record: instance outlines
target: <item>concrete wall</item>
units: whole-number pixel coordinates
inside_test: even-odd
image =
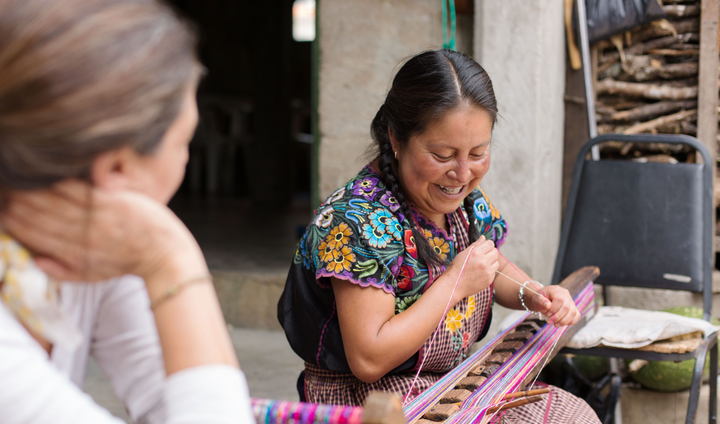
[[[551,277],[559,240],[561,209],[561,179],[562,175],[565,71],[565,45],[562,2],[551,0],[539,0],[531,2],[520,0],[475,0],[475,57],[488,72],[493,82],[499,107],[500,118],[493,135],[492,162],[490,170],[482,184],[487,194],[508,221],[509,237],[502,250],[505,255],[540,282],[548,282]]]
[[[319,11],[320,39],[319,98],[319,125],[321,140],[319,159],[320,196],[322,200],[338,187],[348,181],[367,161],[362,155],[370,143],[369,126],[383,100],[395,69],[402,60],[423,50],[442,47],[442,26],[440,2],[433,0],[332,0],[320,2]],[[472,19],[468,16],[458,16],[458,50],[471,53],[472,43]]]

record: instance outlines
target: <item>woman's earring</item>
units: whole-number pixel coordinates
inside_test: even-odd
[[[397,151],[394,151],[394,156],[397,161]]]

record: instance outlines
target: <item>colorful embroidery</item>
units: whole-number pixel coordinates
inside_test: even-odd
[[[416,245],[409,222],[400,212],[400,207],[395,198],[371,167],[367,165],[353,180],[333,193],[320,207],[299,243],[295,253],[294,266],[301,266],[315,274],[318,284],[322,287],[330,287],[327,277],[333,277],[355,283],[364,287],[371,286],[380,288],[396,297],[396,314],[410,307],[421,295],[430,281],[427,265],[418,258]],[[506,234],[505,222],[480,189],[469,194],[474,199],[475,213],[481,234],[500,245]],[[453,238],[417,211],[413,209],[413,217],[432,247],[441,259],[451,262],[456,253]],[[461,320],[469,318],[475,309],[474,303],[462,314],[457,310]]]

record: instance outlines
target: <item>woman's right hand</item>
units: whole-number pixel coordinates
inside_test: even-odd
[[[56,279],[74,281],[98,281],[125,274],[139,275],[149,282],[162,273],[180,274],[186,278],[207,273],[207,267],[199,247],[183,223],[165,206],[140,193],[121,190],[111,191],[94,188],[87,183],[75,180],[66,180],[48,189],[22,192],[16,191],[9,194],[6,208],[0,216],[0,225],[21,243],[33,252],[37,265]]]
[[[477,241],[461,252],[456,256],[444,274],[449,277],[449,284],[455,285],[458,280],[453,304],[465,298],[480,292],[489,286],[495,280],[496,272],[499,268],[499,254],[492,240],[486,240],[482,235]],[[460,275],[463,264],[465,264],[464,272]]]

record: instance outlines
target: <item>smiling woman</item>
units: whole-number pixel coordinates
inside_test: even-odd
[[[307,362],[298,382],[299,397],[312,402],[360,405],[371,390],[394,391],[410,401],[465,359],[472,344],[483,337],[489,329],[493,300],[508,308],[521,309],[525,306],[549,316],[557,326],[574,324],[580,317],[568,292],[558,286],[542,287],[500,255],[496,247],[506,239],[506,222],[478,186],[490,168],[490,142],[498,108],[490,79],[482,67],[468,56],[449,50],[428,51],[412,57],[399,69],[385,100],[370,125],[376,158],[324,202],[299,243],[278,308],[278,317],[294,350]],[[578,418],[561,422],[597,423],[597,418],[587,404],[558,389],[554,389],[555,416]],[[550,402],[542,402],[515,409],[504,417],[507,423],[542,421]],[[505,277],[495,277],[498,271],[531,287],[520,300],[518,285]]]

